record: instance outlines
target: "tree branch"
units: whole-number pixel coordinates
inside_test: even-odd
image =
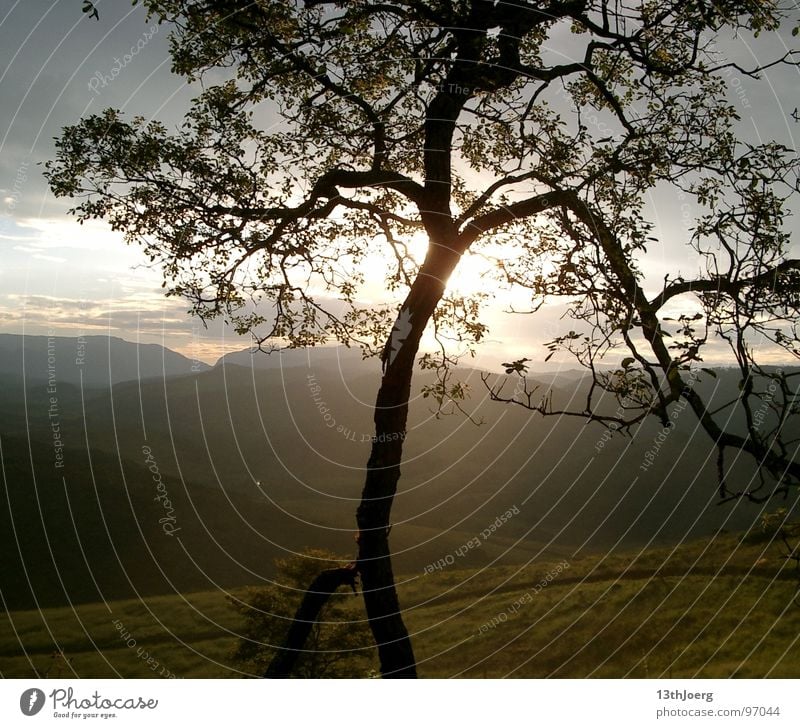
[[[800,272],[800,259],[789,259],[755,276],[737,279],[718,277],[685,281],[679,281],[669,284],[658,294],[653,298],[649,305],[659,308],[671,298],[687,293],[724,293],[733,297],[737,296],[743,289],[753,287],[767,287],[773,290],[782,290],[800,292],[800,280],[795,278],[787,282],[784,277],[793,272]]]
[[[299,656],[302,652],[307,638],[313,626],[317,622],[321,611],[333,593],[342,586],[350,586],[355,592],[356,566],[354,562],[345,567],[322,571],[313,581],[308,588],[290,626],[284,646],[277,651],[265,674],[265,678],[289,678]]]
[[[504,207],[494,209],[468,223],[463,231],[459,234],[459,239],[465,249],[481,235],[489,231],[519,219],[526,218],[553,207],[566,204],[569,194],[566,190],[553,190],[511,204]]]

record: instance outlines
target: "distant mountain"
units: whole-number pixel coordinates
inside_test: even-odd
[[[17,546],[8,520],[33,524],[46,511],[44,533],[61,534],[73,531],[69,512],[86,508],[94,514],[61,551],[71,557],[77,575],[81,543],[89,561],[110,559],[108,537],[93,537],[103,526],[102,513],[132,513],[117,521],[114,544],[125,544],[125,563],[162,565],[178,589],[201,588],[208,582],[230,586],[268,579],[273,557],[308,544],[353,553],[354,513],[360,497],[373,428],[373,405],[380,376],[380,363],[348,350],[323,348],[266,355],[242,352],[224,357],[215,367],[201,372],[119,383],[84,395],[65,384],[59,388],[56,417],[65,467],[56,464],[52,411],[41,383],[17,390],[0,385],[0,434],[7,463],[0,506],[13,496],[0,531],[0,551],[15,555]],[[601,427],[570,417],[547,418],[489,400],[478,371],[458,371],[473,393],[464,404],[481,426],[460,415],[437,417],[419,387],[433,381],[430,371],[416,375],[401,479],[393,511],[392,543],[398,573],[419,574],[429,564],[462,550],[459,563],[466,567],[526,561],[538,555],[671,544],[724,530],[743,530],[785,502],[760,506],[744,501],[719,504],[715,448],[687,408],[679,413],[667,435],[655,417],[642,424],[630,439],[611,435]],[[145,450],[151,453],[181,515],[183,548],[157,530],[159,508]],[[549,391],[554,405],[579,409],[585,400],[587,380],[572,373],[541,383],[539,394]],[[43,534],[25,536],[30,555],[5,568],[4,582],[17,585],[5,599],[30,605],[22,566],[44,558]],[[112,593],[120,597],[139,585],[150,594],[173,589],[157,571],[138,574],[134,566],[113,583]],[[720,403],[737,394],[735,373],[723,370],[697,385]],[[755,472],[751,462],[741,457],[727,479],[731,488],[746,487]],[[97,598],[91,581],[75,576],[72,583],[83,584],[82,600]],[[50,605],[65,591],[48,576]],[[493,529],[499,517],[512,509],[515,515]],[[151,553],[145,545],[153,540],[159,548]],[[95,573],[118,573],[104,566]]]
[[[271,352],[249,349],[225,354],[216,363],[216,367],[233,365],[265,370],[295,367],[302,367],[306,368],[323,367],[327,369],[346,371],[350,376],[356,371],[363,373],[373,370],[377,365],[377,359],[364,360],[359,349],[340,346],[322,346],[302,349],[282,349]]]
[[[49,383],[79,385],[82,380],[85,387],[106,387],[123,382],[144,379],[170,377],[206,371],[211,367],[203,362],[193,360],[160,345],[132,343],[116,337],[94,335],[81,337],[43,336],[27,336],[12,334],[0,334],[0,380],[23,380],[29,383]]]

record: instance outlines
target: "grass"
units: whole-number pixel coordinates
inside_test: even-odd
[[[797,589],[796,574],[775,545],[743,542],[739,536],[727,535],[670,549],[661,548],[607,555],[583,555],[525,565],[407,575],[398,579],[406,621],[413,638],[421,677],[800,677]],[[242,621],[221,592],[204,592],[35,611],[14,612],[0,617],[0,672],[5,677],[47,676],[52,677],[240,677],[230,659]]]

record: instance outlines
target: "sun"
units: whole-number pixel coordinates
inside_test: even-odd
[[[467,298],[486,293],[493,293],[498,286],[497,278],[491,275],[495,264],[486,256],[468,251],[463,256],[447,283],[446,290],[448,295]],[[388,249],[385,240],[381,239],[379,244],[360,261],[359,268],[366,278],[361,297],[369,303],[387,303],[387,290],[386,281],[397,268],[397,259]],[[428,248],[429,242],[424,233],[416,233],[403,241],[408,258],[412,261],[409,271],[418,269],[424,260]]]

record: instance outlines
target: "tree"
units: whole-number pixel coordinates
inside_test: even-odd
[[[275,657],[276,647],[282,645],[287,629],[301,602],[306,589],[321,569],[329,572],[346,567],[341,559],[330,553],[319,549],[307,549],[303,553],[288,558],[276,560],[275,582],[265,587],[250,587],[242,598],[231,595],[228,600],[244,619],[244,627],[232,658],[247,671],[256,674],[264,674]],[[373,667],[369,627],[354,603],[355,597],[346,591],[335,594],[320,610],[318,619],[310,625],[304,651],[291,667],[291,677],[314,678],[347,678],[366,676]]]
[[[468,350],[486,335],[481,298],[447,294],[447,281],[465,254],[479,253],[491,261],[498,282],[529,290],[532,311],[548,299],[567,300],[578,327],[553,340],[590,368],[594,381],[585,408],[574,413],[622,430],[652,414],[667,423],[671,406],[685,401],[720,448],[753,455],[771,482],[744,495],[757,498],[796,484],[800,470],[783,425],[797,411],[791,373],[763,370],[756,361],[755,335],[796,357],[799,262],[790,257],[786,224],[798,163],[786,146],[737,138],[737,111],[725,94],[725,73],[756,79],[764,68],[796,63],[793,50],[751,69],[732,55],[732,35],[780,34],[790,20],[775,2],[759,0],[636,2],[585,0],[490,2],[483,0],[395,0],[383,2],[148,0],[148,12],[171,26],[173,71],[203,85],[179,130],[109,109],[64,130],[46,173],[55,194],[77,198],[78,219],[105,218],[163,267],[167,294],[185,297],[200,317],[224,316],[263,345],[309,346],[333,339],[382,356],[383,374],[375,405],[375,432],[358,514],[358,573],[384,676],[415,677],[415,660],[396,594],[389,547],[390,513],[400,473],[412,374],[425,328],[432,326],[443,348],[419,359],[441,375],[433,396],[442,404],[458,403],[461,389],[449,379],[456,356],[448,340]],[[646,195],[669,187],[702,209],[683,244],[694,246],[703,261],[696,271],[668,272],[657,285],[641,265],[656,230],[646,214]],[[727,340],[742,374],[741,395],[734,404],[748,413],[745,432],[734,432],[691,385],[707,341]],[[359,304],[360,264],[378,246],[395,262],[387,284],[404,302],[377,308]],[[510,397],[490,382],[493,397],[554,414],[527,389],[525,359],[505,365],[522,383]],[[765,399],[758,375],[781,391],[768,402],[778,415],[770,430],[755,424],[754,413]],[[428,243],[424,261],[415,261],[406,244],[417,235]],[[611,372],[599,364],[620,346],[627,354]],[[621,403],[612,415],[595,399],[602,391]],[[292,638],[286,654],[303,647]]]
[[[89,0],[83,0],[82,7],[82,11],[87,17],[92,18],[99,21],[99,13],[94,3]]]

